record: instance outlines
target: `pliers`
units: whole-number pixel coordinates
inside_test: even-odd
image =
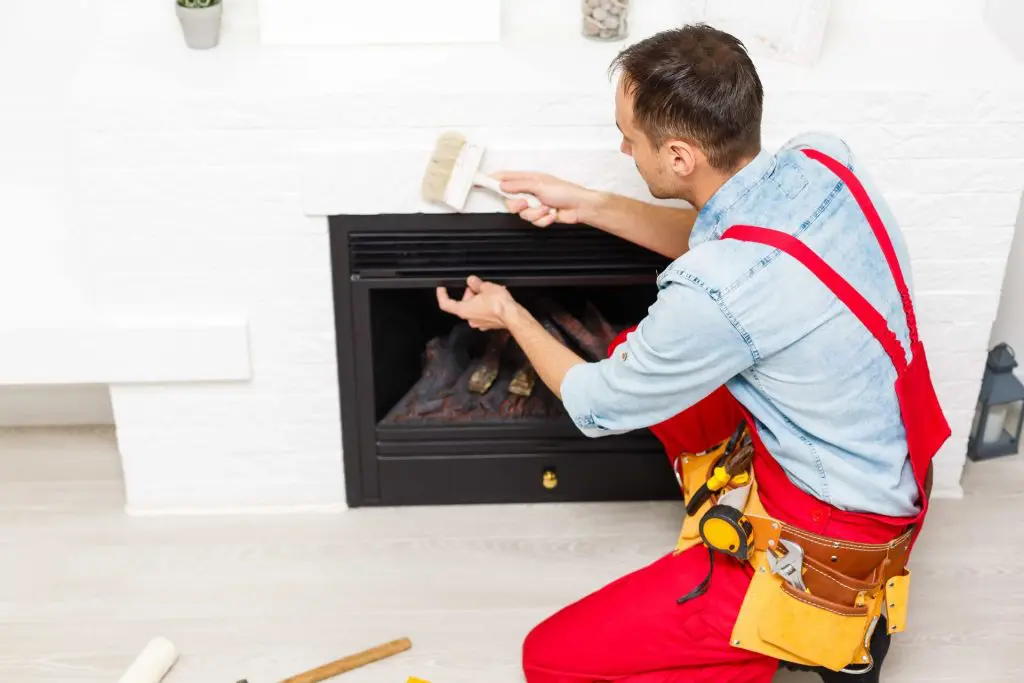
[[[729,441],[720,459],[713,467],[712,474],[708,479],[692,496],[686,507],[687,515],[693,516],[704,504],[712,494],[718,492],[730,483],[742,485],[749,482],[749,474],[747,470],[752,459],[753,450],[749,435],[746,431],[746,423],[741,423]],[[743,445],[736,446],[742,437]]]

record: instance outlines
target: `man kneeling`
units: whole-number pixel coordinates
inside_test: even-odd
[[[935,397],[908,290],[909,260],[897,221],[844,142],[827,134],[804,134],[773,153],[761,149],[762,84],[741,42],[711,27],[696,25],[658,34],[624,50],[612,64],[619,75],[614,110],[624,153],[631,156],[654,197],[685,199],[694,209],[669,208],[585,188],[540,173],[499,173],[504,191],[535,194],[544,205],[531,209],[521,200],[509,201],[508,209],[541,228],[556,222],[587,224],[675,259],[658,278],[658,295],[647,316],[615,342],[607,360],[589,364],[553,337],[501,285],[470,277],[462,301],[438,289],[439,307],[481,329],[508,329],[583,433],[595,437],[649,427],[661,439],[679,479],[688,510],[677,547],[664,557],[563,609],[536,627],[525,641],[523,664],[528,683],[768,682],[781,660],[830,671],[878,671],[869,644],[873,636],[901,631],[906,617],[907,559],[926,512],[931,459],[950,432]]]

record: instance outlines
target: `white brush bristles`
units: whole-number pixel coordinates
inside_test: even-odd
[[[427,200],[444,203],[457,211],[462,211],[477,180],[484,153],[484,149],[467,141],[465,137],[457,133],[444,133],[438,139],[423,180],[422,193]]]
[[[455,132],[443,133],[438,137],[433,154],[430,159],[422,183],[422,196],[429,201],[444,203],[446,198],[446,191],[460,154],[467,143],[467,139],[459,133]]]

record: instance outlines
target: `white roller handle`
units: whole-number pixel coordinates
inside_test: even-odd
[[[523,193],[519,194],[511,194],[501,190],[500,181],[490,176],[481,173],[477,173],[474,178],[474,184],[480,186],[487,188],[508,199],[524,199],[530,208],[536,208],[542,205],[540,201],[533,195]]]
[[[167,639],[159,637],[150,641],[119,680],[118,683],[159,683],[176,661],[178,657],[178,653],[174,645]]]

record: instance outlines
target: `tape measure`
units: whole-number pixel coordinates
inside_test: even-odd
[[[677,604],[682,604],[702,595],[707,591],[713,573],[715,554],[719,552],[745,562],[753,549],[753,526],[740,510],[728,504],[716,504],[709,509],[701,519],[699,526],[699,533],[709,552],[709,569],[703,580],[691,591],[677,599]]]
[[[753,547],[753,526],[740,510],[729,505],[718,504],[710,508],[701,519],[699,526],[699,533],[705,544],[711,549],[733,557],[741,561],[747,560]]]

